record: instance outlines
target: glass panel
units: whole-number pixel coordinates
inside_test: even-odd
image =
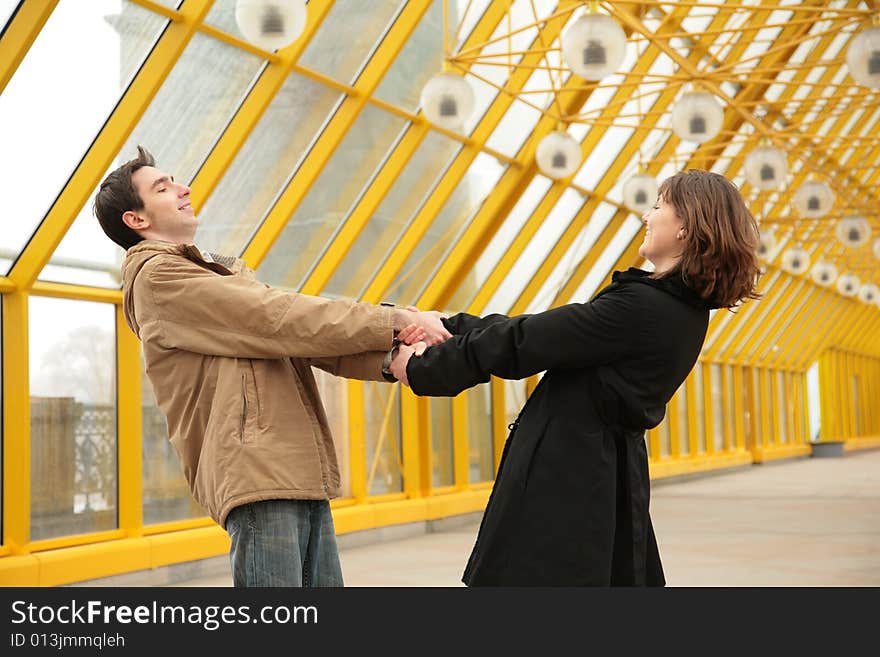
[[[31,539],[37,540],[117,528],[117,438],[115,309],[113,305],[53,298],[31,297],[29,301],[29,358],[31,409]]]
[[[578,235],[572,242],[527,308],[526,313],[536,313],[548,309],[553,301],[570,279],[583,260],[592,249],[596,241],[617,211],[616,207],[601,202]],[[567,218],[565,223],[571,223],[575,217]],[[579,209],[576,215],[581,214]]]
[[[205,23],[247,41],[240,29],[235,18],[235,11],[237,0],[215,0],[204,20]]]
[[[311,42],[297,62],[302,66],[322,73],[342,82],[353,83],[373,52],[379,45],[383,36],[391,26],[401,4],[400,0],[373,0],[367,4],[360,0],[337,0],[322,22]]]
[[[751,378],[751,422],[750,433],[752,442],[746,445],[750,447],[761,445],[764,439],[762,422],[761,403],[759,380],[759,372],[756,368],[752,368],[749,374]]]
[[[419,106],[421,90],[430,78],[441,71],[444,58],[443,51],[443,0],[434,0],[429,7],[397,56],[374,93],[375,97],[415,113]],[[450,1],[448,11],[449,34],[453,36],[460,20],[456,3]]]
[[[808,407],[809,437],[809,441],[818,441],[820,437],[820,429],[821,421],[820,410],[821,406],[819,378],[819,366],[818,361],[813,363],[807,371],[806,380],[806,391]]]
[[[779,430],[776,419],[777,417],[775,395],[775,381],[770,371],[762,369],[759,374],[763,380],[767,397],[767,407],[768,425],[770,429],[770,435],[764,438],[765,442],[772,444],[778,443],[779,437]]]
[[[111,170],[137,155],[136,145],[143,145],[155,156],[157,167],[172,174],[178,180],[191,181],[253,80],[263,62],[258,58],[214,39],[196,33],[112,165]],[[118,287],[118,249],[102,233],[92,213],[95,190],[39,278],[44,280]],[[104,270],[102,276],[88,269]],[[202,221],[211,219],[203,210]]]
[[[626,218],[623,225],[614,235],[608,245],[596,261],[596,263],[575,291],[567,303],[583,303],[592,298],[599,291],[599,287],[619,260],[624,251],[632,242],[643,227],[642,222],[631,215]],[[623,262],[616,267],[620,269],[627,269],[631,263]]]
[[[702,364],[697,363],[691,375],[694,381],[694,387],[695,399],[691,402],[696,405],[696,428],[697,432],[696,439],[698,453],[706,453],[706,445],[709,438],[706,434],[705,427],[705,405],[703,387],[703,369]]]
[[[476,157],[465,174],[401,269],[385,296],[387,300],[403,305],[416,302],[420,292],[426,285],[447,254],[454,246],[459,235],[465,230],[477,210],[503,173],[504,167],[493,157],[480,153]]]
[[[679,455],[685,456],[690,454],[689,431],[687,411],[688,398],[686,384],[682,383],[675,395],[673,401],[675,405],[674,410],[676,414],[679,445]]]
[[[404,228],[409,225],[418,210],[438,183],[449,164],[461,149],[461,145],[445,136],[432,131],[428,133],[408,162],[334,273],[325,289],[326,294],[355,298],[359,296],[380,266],[385,262],[391,246],[399,240]]]
[[[84,3],[77,0],[60,0],[0,97],[0,140],[5,156],[0,161],[0,177],[4,182],[4,189],[16,190],[15,194],[4,194],[4,215],[16,219],[0,222],[0,274],[7,274],[10,263],[24,246],[89,146],[167,21],[154,13],[118,0],[96,0]],[[63,120],[58,119],[63,107]],[[51,144],[51,154],[45,149]]]
[[[430,399],[431,434],[432,440],[432,481],[435,488],[454,484],[454,465],[452,415],[452,407],[451,398],[441,398],[435,397]]]
[[[290,218],[259,269],[259,277],[274,285],[298,288],[315,262],[321,255],[357,200],[366,183],[375,176],[387,151],[388,147],[405,125],[406,121],[368,104],[360,114],[322,170],[318,178]]]
[[[202,208],[197,240],[202,248],[219,253],[240,254],[258,224],[268,213],[275,201],[305,157],[334,107],[344,97],[338,92],[294,73],[289,75],[241,149]]]
[[[403,491],[402,439],[400,413],[400,386],[376,382],[365,382],[365,418],[367,495],[376,495]]]
[[[5,31],[5,27],[16,10],[19,4],[20,0],[0,0],[0,26],[4,26],[1,28]]]
[[[467,401],[469,464],[469,479],[470,483],[489,481],[493,480],[495,471],[494,456],[491,388],[489,384],[482,384],[466,391]]]
[[[482,287],[530,216],[550,188],[553,181],[537,173],[487,246],[480,254],[474,266],[464,280],[462,284],[450,300],[449,307],[453,309],[464,309],[469,307],[476,294]]]
[[[350,448],[348,410],[348,380],[334,375],[317,368],[313,367],[312,371],[316,381],[320,400],[324,408],[335,447],[340,476],[341,488],[340,497],[352,497]]]
[[[779,370],[775,375],[776,377],[776,403],[778,411],[779,421],[779,443],[788,443],[790,439],[788,428],[788,402],[791,397],[791,390],[786,395],[785,374]]]
[[[571,219],[584,205],[585,199],[581,194],[571,189],[566,189],[541,224],[528,245],[523,251],[507,275],[503,284],[492,297],[486,307],[486,313],[497,312],[507,313],[520,296],[568,226]]]
[[[724,447],[725,421],[723,402],[725,392],[722,387],[721,374],[721,366],[717,364],[710,364],[711,390],[711,399],[713,423],[712,432],[712,444],[716,452],[723,451]]]
[[[726,382],[724,394],[727,396],[729,412],[726,417],[726,440],[725,445],[727,449],[732,450],[737,449],[736,436],[736,406],[735,401],[738,391],[734,389],[733,380],[733,367],[729,365],[723,365],[725,372]]]
[[[166,419],[157,404],[151,383],[146,375],[142,358],[141,364],[142,400],[142,429],[143,523],[148,525],[194,518],[204,517],[208,514],[194,499],[185,478],[178,458],[169,440]]]
[[[421,90],[430,78],[441,71],[444,59],[443,49],[444,45],[442,20],[443,0],[434,0],[375,91],[374,96],[404,109],[414,112],[419,109]],[[448,2],[448,39],[456,52],[466,39],[488,4],[488,0],[471,2]],[[471,76],[468,80],[476,92],[479,83]],[[458,47],[452,43],[458,33]]]
[[[660,452],[660,457],[670,457],[672,453],[671,446],[671,437],[669,416],[671,411],[669,404],[667,407],[664,417],[659,426]]]
[[[525,380],[504,380],[505,396],[505,421],[508,426],[516,420],[520,411],[525,404],[527,397],[526,383]]]

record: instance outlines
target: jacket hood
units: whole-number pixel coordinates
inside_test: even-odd
[[[659,278],[653,278],[650,272],[638,268],[632,267],[625,271],[615,271],[612,276],[612,282],[623,284],[632,282],[649,285],[662,290],[680,299],[692,307],[704,309],[716,309],[720,307],[714,298],[704,299],[685,282],[680,274],[676,274]]]
[[[200,250],[195,244],[180,244],[154,240],[144,240],[128,249],[121,266],[122,275],[123,309],[125,319],[130,328],[140,339],[140,328],[135,314],[133,298],[134,281],[147,262],[156,256],[175,255],[187,258],[219,273],[227,275],[236,273],[244,267],[244,261],[230,256],[221,256]]]

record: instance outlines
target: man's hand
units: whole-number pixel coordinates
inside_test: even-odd
[[[442,319],[449,316],[438,311],[419,311],[415,306],[409,306],[404,310],[396,309],[394,315],[394,325],[398,332],[398,338],[401,342],[410,343],[422,340],[429,346],[439,344],[452,337],[451,333],[443,326]],[[410,335],[409,325],[414,324],[424,330],[424,336]],[[409,340],[402,338],[401,334],[409,338]]]
[[[409,386],[406,371],[407,366],[410,359],[414,354],[417,358],[423,354],[428,345],[424,342],[417,342],[411,346],[404,344],[400,345],[397,353],[390,365],[390,371],[398,381],[404,385]]]

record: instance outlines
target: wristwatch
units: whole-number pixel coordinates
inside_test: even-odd
[[[382,364],[381,372],[386,381],[392,383],[397,382],[397,379],[390,370],[391,363],[398,353],[400,342],[395,338],[392,342],[392,347],[386,354]]]

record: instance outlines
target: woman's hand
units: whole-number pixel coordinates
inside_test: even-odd
[[[392,361],[389,369],[395,378],[404,385],[409,386],[406,371],[410,358],[414,356],[418,357],[422,355],[428,346],[425,342],[417,342],[413,345],[401,344],[398,349],[397,353]]]

